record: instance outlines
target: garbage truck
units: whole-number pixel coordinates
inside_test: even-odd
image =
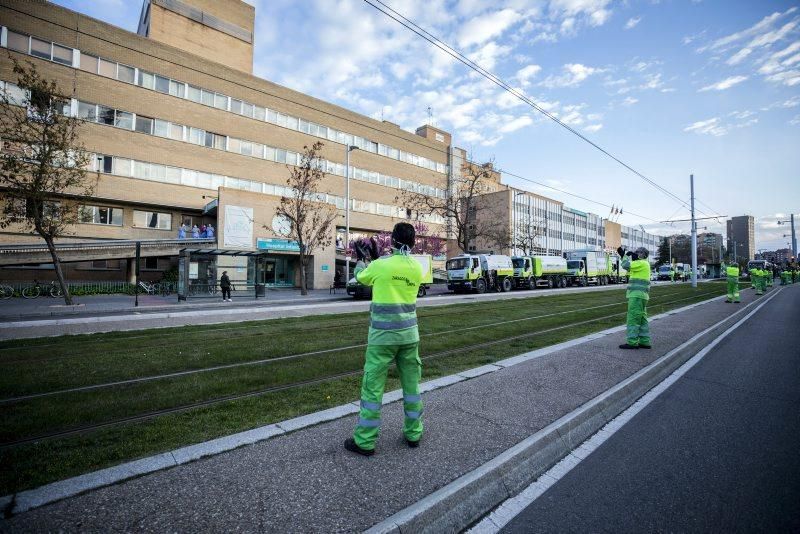
[[[410,254],[409,256],[417,261],[421,264],[423,274],[421,283],[418,290],[418,297],[422,297],[426,295],[428,290],[433,282],[433,267],[432,256],[428,254]],[[355,298],[371,298],[372,292],[371,286],[367,286],[362,284],[356,280],[354,275],[347,284],[347,293]]]
[[[603,251],[591,249],[577,249],[564,252],[564,256],[568,263],[568,268],[572,276],[576,277],[580,285],[596,284],[597,285],[605,285],[609,283],[611,279],[611,268],[609,260],[609,254]]]
[[[464,254],[450,259],[446,263],[448,289],[457,293],[466,292],[484,293],[488,290],[501,291],[512,291],[514,270],[511,258],[505,255],[485,254]]]
[[[518,289],[534,289],[538,287],[556,288],[561,287],[567,287],[570,279],[567,267],[567,262],[564,258],[557,256],[519,256],[511,258],[514,268],[514,287]]]
[[[622,265],[620,256],[614,253],[608,255],[609,267],[609,282],[615,284],[624,284],[628,282],[628,272]]]

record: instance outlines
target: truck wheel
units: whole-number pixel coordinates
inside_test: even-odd
[[[527,281],[527,288],[531,290],[535,289],[536,285],[535,281],[531,276]]]
[[[419,298],[424,296],[425,295],[425,291],[423,286],[419,286],[418,291],[417,297]]]
[[[512,289],[512,284],[510,279],[508,278],[503,278],[500,285],[501,289],[501,291],[506,292],[510,292]]]
[[[486,292],[486,284],[485,280],[481,279],[478,279],[475,284],[475,288],[477,293],[481,293],[481,294]]]
[[[561,288],[566,288],[568,285],[567,279],[565,277],[561,276],[560,278],[559,276],[559,284]]]
[[[548,278],[547,281],[547,287],[548,289],[552,289],[554,287],[554,283],[552,278]]]

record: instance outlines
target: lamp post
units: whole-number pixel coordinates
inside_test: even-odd
[[[791,228],[791,243],[792,255],[797,258],[797,244],[795,228],[794,221],[794,216],[793,212],[790,216],[790,220],[786,221],[776,221],[780,225],[789,223]]]
[[[350,152],[359,148],[353,145],[346,145],[346,167],[345,171],[346,179],[346,205],[345,210],[346,226],[345,245],[346,267],[346,272],[345,283],[347,284],[350,279],[350,257],[349,253],[350,237],[350,157]]]

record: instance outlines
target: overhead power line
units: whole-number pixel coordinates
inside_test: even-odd
[[[369,5],[424,39],[504,90],[508,92],[560,126],[590,145],[666,195],[688,208],[689,206],[687,202],[588,138],[545,109],[526,95],[510,85],[493,73],[480,66],[460,52],[380,0],[363,0]]]

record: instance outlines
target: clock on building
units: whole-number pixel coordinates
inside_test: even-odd
[[[291,231],[292,225],[291,221],[287,217],[283,215],[275,215],[272,220],[272,228],[275,233],[284,237],[289,235]]]

